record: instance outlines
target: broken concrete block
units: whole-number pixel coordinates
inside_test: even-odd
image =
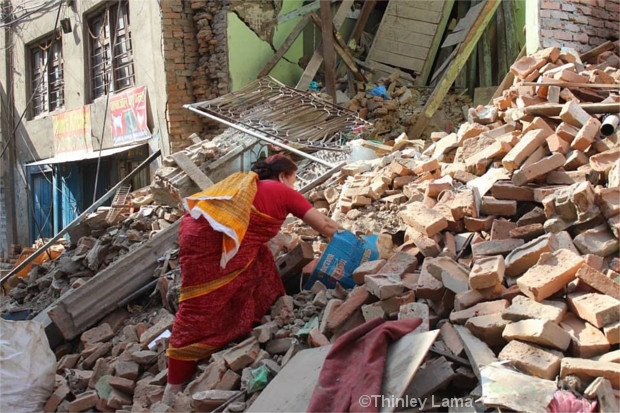
[[[510,304],[508,300],[501,299],[501,300],[483,302],[475,305],[467,309],[459,311],[454,311],[449,315],[450,322],[457,324],[464,324],[468,319],[479,316],[498,313],[502,313]]]
[[[543,253],[540,257],[536,265],[526,271],[524,275],[517,280],[517,284],[522,292],[529,297],[539,302],[552,295],[561,289],[574,279],[577,271],[584,263],[583,259],[578,255],[566,249],[561,249],[551,253]]]
[[[501,351],[497,357],[501,360],[507,360],[511,362],[513,366],[527,374],[549,380],[554,380],[560,369],[561,359],[564,355],[559,351],[547,349],[528,343],[516,340],[512,340]]]
[[[570,309],[580,317],[599,328],[620,320],[620,301],[612,297],[603,294],[593,293],[573,293],[568,295],[568,304]]]
[[[359,285],[364,283],[364,276],[371,274],[376,274],[384,266],[387,261],[384,259],[380,259],[378,260],[374,260],[363,263],[353,272],[353,278],[355,282]]]
[[[405,223],[429,237],[431,237],[444,229],[448,227],[448,221],[443,215],[438,212],[428,208],[419,202],[415,202],[408,205],[406,209],[400,212],[399,215]]]
[[[496,313],[474,317],[466,321],[465,326],[477,337],[483,341],[488,345],[492,347],[501,345],[505,345],[506,341],[502,336],[505,326],[511,323],[509,320],[503,319],[501,313]]]
[[[552,252],[559,247],[555,234],[546,234],[515,248],[507,256],[505,260],[506,272],[506,276],[515,277],[520,275],[535,265],[542,254]]]
[[[374,295],[381,300],[387,299],[393,297],[402,293],[405,288],[400,280],[400,277],[396,278],[385,275],[365,275],[365,285],[368,292]]]
[[[430,329],[429,319],[430,313],[428,305],[423,303],[412,302],[401,306],[398,315],[398,320],[405,319],[422,318],[422,324],[414,331],[419,332],[429,331]]]
[[[547,320],[529,319],[508,324],[504,330],[503,336],[507,341],[515,340],[519,340],[554,348],[564,351],[569,347],[571,340],[570,334],[555,323]]]
[[[602,377],[610,381],[615,390],[620,388],[620,364],[616,363],[590,360],[581,358],[572,358],[566,357],[561,360],[560,378],[563,378],[569,375],[575,375],[587,382],[588,382],[598,377]]]
[[[576,246],[582,254],[594,254],[606,257],[618,252],[620,245],[618,239],[609,230],[605,224],[585,231],[575,237],[573,241]]]
[[[567,313],[561,321],[559,325],[571,335],[571,354],[577,357],[590,358],[608,352],[610,348],[610,343],[602,332],[590,324],[582,320],[572,313]]]
[[[502,317],[508,320],[517,321],[528,319],[539,319],[559,323],[567,312],[567,306],[565,302],[561,301],[544,300],[539,303],[528,297],[517,295],[512,301],[511,305],[502,312]]]
[[[474,289],[482,289],[489,288],[501,283],[503,280],[505,268],[504,260],[503,256],[496,256],[494,257],[480,258],[475,261],[469,275],[469,285]]]
[[[293,297],[286,295],[281,297],[280,297],[272,307],[271,310],[271,316],[272,320],[276,321],[280,327],[292,323],[295,319]]]

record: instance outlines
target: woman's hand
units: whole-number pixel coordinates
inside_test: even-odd
[[[303,221],[315,230],[324,236],[331,239],[339,228],[339,224],[335,221],[319,212],[315,208],[311,208],[303,217]]]

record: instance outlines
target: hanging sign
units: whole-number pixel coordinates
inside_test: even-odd
[[[146,86],[140,86],[110,97],[109,106],[109,114],[114,147],[115,146],[125,145],[150,138],[151,134],[147,125],[147,111]]]
[[[54,156],[59,157],[66,155],[74,155],[77,153],[83,153],[92,152],[90,105],[86,105],[75,109],[66,111],[52,116],[54,144]]]

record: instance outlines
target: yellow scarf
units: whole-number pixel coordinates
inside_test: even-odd
[[[257,191],[257,184],[258,176],[253,172],[246,173],[242,172],[237,172],[205,190],[187,197],[183,201],[185,208],[193,218],[198,219],[201,215],[206,219],[214,230],[223,233],[221,267],[225,268],[227,263],[235,256],[244,237],[249,223],[252,205]]]

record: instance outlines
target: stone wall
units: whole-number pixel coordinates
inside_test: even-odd
[[[586,51],[608,40],[617,40],[620,26],[620,0],[541,0],[539,14],[539,37],[541,47],[560,46],[571,47],[581,53]]]

